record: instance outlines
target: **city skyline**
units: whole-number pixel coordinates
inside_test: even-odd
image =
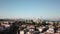
[[[60,0],[0,0],[0,18],[30,18],[34,17],[39,18],[46,18],[44,19],[48,18],[47,19],[57,18],[55,19],[60,19]]]

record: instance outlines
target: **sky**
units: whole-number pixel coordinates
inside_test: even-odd
[[[60,18],[60,0],[0,0],[0,18],[30,18],[34,17],[41,18]]]

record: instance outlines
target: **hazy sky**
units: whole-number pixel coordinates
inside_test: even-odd
[[[16,18],[21,18],[30,17],[28,18],[33,17],[37,17],[42,18],[40,17],[45,18],[53,18],[60,17],[60,0],[0,0],[0,18],[13,18],[11,17]]]

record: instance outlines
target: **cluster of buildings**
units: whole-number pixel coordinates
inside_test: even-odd
[[[20,34],[22,33],[23,34],[60,34],[60,21],[55,21],[43,20],[37,19],[31,20],[32,19],[28,20],[25,20],[25,23],[27,24],[22,24],[23,29],[20,31]]]
[[[8,29],[9,31],[9,29],[15,21],[14,20],[4,19],[0,19],[0,34],[1,34],[5,32],[7,32]]]
[[[54,21],[44,20],[40,20],[39,18],[37,19],[24,19],[12,20],[0,20],[0,34],[1,34],[1,32],[6,30],[9,29],[15,22],[15,28],[18,27],[17,32],[16,30],[17,33],[15,34],[60,34],[60,21]]]

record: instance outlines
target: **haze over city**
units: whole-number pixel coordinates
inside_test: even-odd
[[[58,19],[60,18],[60,0],[0,0],[0,18],[31,18],[34,17],[47,19],[45,18],[50,19],[54,18],[55,20],[55,18]]]

